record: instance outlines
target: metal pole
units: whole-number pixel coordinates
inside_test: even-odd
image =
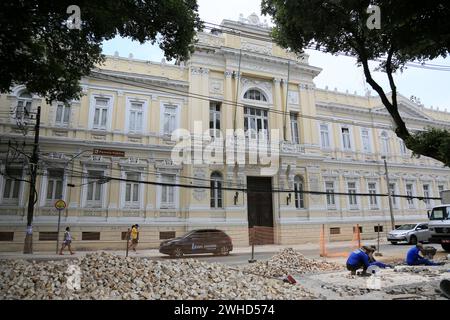
[[[59,244],[60,225],[61,215],[61,211],[63,210],[58,209],[58,218],[57,231],[57,235],[56,250],[56,254],[58,254]]]
[[[377,229],[378,233],[377,246],[377,250],[379,253],[380,249],[380,224],[378,224],[378,231]]]
[[[380,252],[380,225],[378,222],[377,238],[377,252],[373,255],[378,256],[382,256],[382,254]]]
[[[126,235],[126,241],[127,239],[126,246],[126,257],[128,257],[129,246],[130,230],[129,228]]]
[[[29,195],[28,204],[27,223],[27,227],[23,253],[26,254],[33,254],[33,243],[32,224],[34,211],[35,199],[36,188],[35,187],[36,183],[37,169],[39,158],[38,152],[39,150],[39,137],[40,121],[41,107],[38,105],[37,112],[35,128],[35,135],[34,139],[33,152],[30,163],[30,180]]]
[[[391,221],[391,227],[393,231],[395,228],[395,222],[393,210],[392,197],[390,190],[390,184],[388,170],[386,159],[387,158],[383,157],[385,170],[386,180],[388,196],[390,213]]]
[[[256,260],[254,258],[254,250],[255,234],[255,227],[253,226],[251,230],[251,240],[252,244],[251,259],[247,262],[252,263],[256,262]]]

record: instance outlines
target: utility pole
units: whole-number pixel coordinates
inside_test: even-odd
[[[385,155],[381,158],[385,161],[384,162],[385,171],[387,188],[388,195],[389,205],[391,220],[391,225],[393,231],[395,228],[395,223],[393,210],[392,197],[390,190],[390,184],[388,170],[386,159]]]
[[[33,152],[31,157],[30,166],[30,183],[28,204],[27,223],[27,227],[23,254],[33,254],[33,241],[32,225],[36,195],[36,183],[37,169],[39,158],[38,152],[39,150],[39,137],[40,121],[41,107],[38,105],[37,112],[35,128],[35,135],[34,139]]]

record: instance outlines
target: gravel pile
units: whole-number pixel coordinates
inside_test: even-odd
[[[264,262],[259,261],[244,268],[245,271],[251,273],[269,277],[282,277],[290,274],[293,275],[318,272],[343,270],[343,266],[335,263],[317,260],[309,259],[300,253],[291,248],[287,248],[282,250],[270,259]]]
[[[158,261],[139,258],[121,257],[103,252],[95,254],[89,254],[81,258],[73,260],[51,261],[37,263],[18,260],[8,260],[0,261],[0,300],[9,299],[311,299],[315,297],[299,285],[291,285],[275,279],[270,279],[259,276],[247,274],[220,264],[202,262],[195,260],[174,260]]]

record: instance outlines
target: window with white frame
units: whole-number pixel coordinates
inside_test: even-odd
[[[342,145],[344,150],[351,150],[351,144],[350,129],[346,127],[342,127],[341,129],[342,139]]]
[[[295,207],[298,209],[303,209],[305,208],[304,195],[303,191],[304,189],[304,185],[303,178],[300,176],[295,176],[294,181],[294,189]]]
[[[268,111],[263,109],[248,107],[244,107],[244,129],[247,135],[254,139],[256,138],[258,134],[263,134],[264,137],[268,138]]]
[[[441,196],[441,192],[444,191],[445,187],[445,186],[441,184],[442,185],[438,185],[438,194],[440,198]],[[442,201],[441,202],[442,204]]]
[[[330,149],[330,144],[329,129],[328,124],[320,124],[320,130],[321,144],[322,148],[328,149],[329,147]]]
[[[62,199],[63,194],[64,176],[64,171],[62,170],[48,170],[47,173],[47,182],[46,203],[47,205],[51,205],[57,200]]]
[[[430,185],[428,184],[423,184],[423,187],[424,201],[426,205],[426,207],[430,207],[431,205],[431,201],[430,199],[426,199],[431,197],[430,190]]]
[[[22,179],[22,169],[8,169],[4,175],[3,202],[13,204],[18,204],[19,200],[20,191],[21,183],[20,179]]]
[[[365,128],[362,128],[361,131],[361,137],[363,149],[364,154],[365,153],[371,153],[371,146],[369,130]]]
[[[58,103],[56,107],[56,113],[55,124],[61,126],[65,126],[69,125],[71,108],[70,104],[68,104]]]
[[[129,112],[129,116],[128,131],[131,133],[140,133],[143,131],[144,113],[144,106],[142,102],[139,102],[134,101],[130,102]]]
[[[219,172],[215,172],[211,174],[210,188],[211,186],[210,193],[210,207],[213,208],[221,208],[223,207],[222,202],[222,182],[223,184],[222,176]]]
[[[125,195],[125,206],[128,207],[139,207],[139,203],[140,199],[139,195],[140,191],[140,183],[136,181],[140,181],[140,173],[128,172],[126,174]]]
[[[290,113],[291,134],[291,138],[293,143],[298,144],[300,143],[299,137],[298,120],[298,114],[296,113]]]
[[[251,89],[247,91],[246,92],[244,95],[244,99],[255,100],[260,101],[267,102],[267,98],[264,93],[259,90],[255,89]]]
[[[95,97],[94,102],[95,103],[94,110],[93,129],[104,130],[108,129],[107,128],[108,119],[109,113],[109,100],[110,99],[106,98]]]
[[[170,135],[174,132],[173,131],[177,129],[177,106],[171,105],[164,105],[163,120],[163,134],[166,135]]]
[[[17,104],[15,111],[15,116],[17,120],[22,121],[26,120],[30,118],[31,109],[32,105],[32,95],[26,91],[23,91],[19,94]]]
[[[378,199],[376,195],[377,191],[377,186],[375,182],[369,182],[368,185],[369,201],[369,205],[371,209],[378,209]]]
[[[402,156],[407,155],[407,149],[405,144],[403,140],[399,138],[398,141],[399,141],[400,153]]]
[[[386,131],[382,131],[381,136],[381,150],[382,154],[387,155],[389,152],[389,137],[387,132]]]
[[[176,183],[175,176],[176,175],[162,175],[161,179],[162,183],[171,184],[169,185],[162,185],[161,188],[161,208],[174,208],[175,206],[175,187],[171,185]]]
[[[412,198],[413,194],[413,184],[409,183],[405,185],[406,191],[406,195],[408,196],[407,201],[409,208],[414,208],[414,199]]]
[[[89,170],[88,173],[87,185],[86,202],[87,207],[102,207],[102,197],[103,185],[100,181],[100,178],[103,176],[104,172],[102,171]]]
[[[356,182],[348,182],[347,184],[348,196],[349,206],[352,208],[354,208],[358,206],[357,195],[356,197],[357,189]]]
[[[221,112],[220,103],[218,102],[210,102],[209,119],[210,123],[209,121],[210,136],[213,137],[218,137],[220,136],[220,132],[221,126],[220,128],[221,120]]]
[[[395,197],[396,188],[396,184],[394,183],[390,183],[389,186],[389,191],[391,195],[391,197],[392,203],[394,207],[397,207],[397,197]]]
[[[327,206],[329,208],[335,208],[336,205],[334,191],[335,193],[335,189],[334,182],[332,181],[329,181],[325,182],[325,187]]]

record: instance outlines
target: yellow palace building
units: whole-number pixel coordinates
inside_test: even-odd
[[[20,180],[28,178],[28,161],[34,134],[32,126],[38,105],[42,108],[41,116],[37,194],[33,224],[34,250],[53,250],[58,213],[54,206],[55,200],[62,199],[68,204],[61,217],[61,230],[70,225],[76,249],[125,249],[124,234],[132,224],[140,224],[140,248],[157,247],[160,241],[199,228],[216,228],[227,231],[236,246],[249,244],[249,226],[273,227],[269,241],[278,244],[317,242],[323,224],[330,240],[351,239],[354,225],[360,225],[363,238],[374,238],[379,224],[383,237],[391,226],[387,184],[383,158],[388,162],[390,192],[397,195],[439,197],[439,191],[450,187],[450,170],[441,163],[425,157],[413,158],[401,140],[394,135],[390,118],[378,97],[316,88],[313,80],[322,70],[308,63],[308,55],[297,56],[266,40],[269,30],[255,15],[236,21],[224,20],[216,30],[198,33],[195,51],[188,62],[172,64],[111,56],[89,76],[81,80],[83,95],[79,101],[49,104],[20,85],[0,97],[0,251],[22,250],[25,236],[29,184]],[[264,164],[250,162],[249,146],[239,161],[233,158],[225,163],[202,161],[201,156],[186,164],[174,160],[174,149],[179,143],[172,138],[175,129],[183,129],[194,136],[199,132],[210,132],[213,139],[228,132],[244,132],[243,141],[250,139],[252,128],[268,139],[278,152],[273,164],[277,170],[264,170]],[[450,129],[450,113],[425,107],[399,95],[400,112],[411,130],[420,130],[428,126]],[[428,209],[440,201],[392,197],[392,203],[396,224],[426,221]],[[279,132],[279,141],[267,137],[274,131]],[[234,148],[238,140],[229,143],[227,136],[225,146]],[[224,157],[234,154],[225,147]],[[246,192],[247,188],[265,192]],[[200,150],[206,142],[200,141]]]

